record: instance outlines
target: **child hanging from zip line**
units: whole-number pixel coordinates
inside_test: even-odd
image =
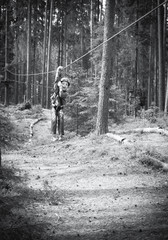
[[[69,79],[66,77],[62,77],[63,73],[63,67],[61,66],[60,65],[57,69],[55,78],[54,87],[54,91],[51,97],[52,110],[52,114],[51,129],[53,136],[53,141],[57,140],[56,139],[56,127],[57,122],[56,120],[58,112],[62,109],[63,109],[63,107],[66,103],[67,91],[70,85]]]
[[[54,85],[54,92],[51,97],[51,101],[53,108],[54,106],[57,111],[59,111],[66,103],[67,91],[70,85],[69,79],[66,77],[62,77],[63,73],[63,68],[64,67],[60,66],[57,68],[56,75]]]

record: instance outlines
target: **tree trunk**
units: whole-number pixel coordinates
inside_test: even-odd
[[[61,54],[61,58],[60,62],[63,67],[64,52],[64,13],[62,9],[61,11],[62,22],[61,29],[61,33],[60,44]]]
[[[36,71],[36,57],[37,41],[38,41],[37,36],[37,27],[36,23],[37,21],[37,11],[38,7],[37,0],[35,0],[34,11],[34,29],[33,34],[34,34],[33,38],[34,36],[33,43],[33,73],[37,72]],[[36,75],[33,75],[33,92],[32,90],[33,96],[33,104],[37,104],[37,84]]]
[[[27,14],[28,12],[27,21],[27,69],[26,86],[26,99],[27,101],[31,100],[31,77],[29,76],[30,72],[30,56],[31,40],[31,0],[29,0],[28,3],[28,9]]]
[[[103,53],[102,60],[102,67],[100,83],[99,88],[99,93],[98,112],[97,117],[96,130],[97,134],[102,134],[107,133],[108,129],[108,124],[109,104],[109,96],[111,84],[111,80],[110,80],[112,69],[112,57],[113,53],[112,46],[112,40],[108,41],[106,40],[113,35],[113,29],[115,10],[115,0],[107,0],[106,2],[105,15],[104,37]]]
[[[168,19],[167,21],[168,13],[168,5],[166,2],[165,7],[165,58],[166,60],[168,56],[167,51],[167,49],[168,45],[167,47],[168,35]],[[167,115],[168,105],[168,67],[166,67],[166,91],[165,100],[164,113],[165,117]],[[167,64],[168,63],[168,59],[166,62],[165,60],[165,64]]]
[[[100,0],[97,0],[96,5],[96,11],[97,9],[96,14],[96,18],[97,16],[96,21],[99,22],[100,12]]]
[[[15,53],[16,57],[15,55],[16,59],[15,73],[15,77],[14,92],[14,98],[15,104],[18,104],[19,98],[19,85],[18,80],[19,82],[18,70],[19,72],[18,65],[19,60],[18,53],[18,33],[19,29],[20,28],[16,27],[15,36]],[[16,2],[16,17],[18,14],[18,0]]]
[[[48,47],[47,62],[47,71],[46,86],[46,108],[49,108],[50,104],[49,97],[49,76],[50,64],[51,48],[51,38],[52,24],[52,20],[53,4],[53,0],[51,0],[50,5],[50,13],[49,28],[49,32],[48,43]]]
[[[91,0],[90,13],[90,50],[92,50],[93,46],[93,0]],[[93,56],[92,51],[90,54],[90,62],[91,74],[91,78],[93,74],[93,58],[92,60]]]
[[[64,25],[63,31],[64,35],[63,33],[64,37],[62,38],[64,39],[63,44],[63,64],[61,65],[66,66],[67,66],[67,53],[66,49],[67,45],[67,11],[65,8],[65,13],[63,19],[63,27]],[[67,4],[67,0],[66,0],[66,4]],[[67,69],[64,70],[67,71]]]
[[[149,55],[149,69],[148,86],[148,98],[147,105],[148,109],[150,107],[152,102],[154,99],[154,40],[153,42],[154,38],[154,26],[155,26],[153,22],[154,15],[152,14],[151,18],[150,27],[150,38]]]
[[[0,169],[2,165],[1,162],[2,161],[1,154],[1,147],[0,150]]]
[[[163,24],[164,20],[163,7],[162,5],[158,10],[158,53],[159,57],[158,61],[158,69],[159,81],[158,88],[159,90],[158,95],[159,107],[160,111],[163,111],[164,109],[165,90],[165,71],[163,51]],[[158,0],[158,5],[162,3],[163,2],[162,0]]]
[[[167,77],[167,84],[166,91],[165,102],[164,115],[166,116],[167,115],[168,103],[168,74]]]
[[[8,0],[6,6],[5,22],[5,98],[4,105],[7,106],[9,105],[9,92],[8,94],[9,89],[8,74],[7,70],[8,64],[8,10],[9,6],[8,5]]]
[[[45,18],[44,33],[43,48],[43,52],[42,67],[42,81],[41,85],[42,83],[41,92],[41,104],[43,108],[45,104],[44,84],[45,80],[45,73],[44,75],[45,70],[46,54],[46,47],[47,31],[47,14],[48,0],[46,0],[45,13]]]
[[[61,64],[61,30],[59,30],[59,34],[58,45],[58,58],[57,65],[60,66]]]
[[[99,2],[99,21],[101,22],[103,18],[103,4],[100,0]]]
[[[154,37],[155,35],[154,42],[154,101],[156,106],[158,106],[158,41],[157,37],[158,33],[157,24],[157,19],[155,23],[154,22],[155,26],[155,32]]]
[[[81,53],[81,57],[84,53],[84,33],[83,24],[80,28],[80,39]],[[82,58],[81,61],[81,66],[84,67],[84,58]]]
[[[135,55],[136,53],[135,58],[135,78],[134,93],[135,101],[134,112],[136,118],[137,115],[137,109],[138,111],[137,106],[137,86],[139,78],[139,68],[138,64],[139,60],[139,22],[137,22],[136,25],[136,50]],[[139,16],[138,12],[139,10],[139,0],[137,0],[137,8],[136,17],[138,20]]]
[[[15,69],[15,77],[14,92],[14,97],[15,101],[14,99],[16,105],[17,103],[18,105],[18,67],[16,64]],[[18,52],[17,39],[16,40],[16,44],[15,42],[16,46],[15,49],[16,47],[16,57],[15,55],[16,59],[16,63],[18,63]]]
[[[81,21],[80,32],[80,36],[81,52],[81,56],[85,54],[86,53],[85,38],[85,34],[83,22],[84,22],[84,14],[81,15]],[[81,65],[83,68],[88,70],[88,64],[89,66],[88,61],[88,55],[84,56],[81,60]],[[83,0],[82,0],[80,6],[82,10],[84,5],[83,3]]]

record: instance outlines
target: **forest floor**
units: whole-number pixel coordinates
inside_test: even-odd
[[[148,156],[153,156],[168,164],[168,137],[153,133],[146,134],[136,133],[122,135],[132,141],[121,144],[105,135],[99,137],[93,134],[83,137],[75,136],[67,132],[64,141],[51,142],[50,125],[50,110],[43,110],[42,115],[45,119],[34,126],[34,136],[29,140],[29,126],[38,117],[27,113],[31,110],[19,111],[11,107],[5,110],[9,112],[9,116],[14,125],[14,130],[23,142],[18,145],[18,140],[13,139],[13,145],[17,144],[14,149],[2,149],[2,166],[0,174],[0,240],[34,240],[38,239],[43,240],[103,240],[144,239],[159,240],[168,239],[168,173],[148,162]],[[140,126],[140,122],[133,121],[115,127],[119,129],[130,129]],[[142,122],[143,126],[147,126],[147,122]]]

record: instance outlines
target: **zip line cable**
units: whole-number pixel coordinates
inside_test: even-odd
[[[21,84],[23,85],[27,83],[23,81],[18,81],[16,82],[15,80],[11,80],[8,82],[17,83],[18,85],[22,85]],[[43,84],[41,83],[35,83],[37,84],[33,83],[32,82],[31,86],[37,86],[41,87]],[[53,89],[53,87],[48,86],[47,88],[44,84],[44,87],[44,88]],[[5,81],[1,81],[3,82],[0,82],[1,83],[5,83]]]
[[[121,30],[101,43],[97,46],[93,48],[83,55],[75,60],[71,63],[69,64],[65,67],[63,68],[65,69],[77,62],[89,54],[94,51],[101,46],[117,36],[132,26],[146,17],[156,10],[160,7],[168,2],[168,0],[164,1],[164,2],[160,4],[156,7],[151,10],[144,15],[139,18],[132,23],[125,27]],[[41,73],[19,74],[14,73],[7,69],[7,71],[13,75],[18,76],[36,76],[46,74],[53,73],[57,71],[55,70]]]
[[[143,19],[144,18],[151,14],[152,12],[156,10],[163,5],[168,2],[168,0],[166,0],[166,1],[162,3],[147,13],[132,23],[130,24],[129,25],[118,32],[103,42],[89,51],[85,54],[80,57],[65,67],[65,69],[70,66],[76,62],[80,60],[84,57],[89,54],[93,51],[94,51],[101,46],[117,36],[132,26]]]

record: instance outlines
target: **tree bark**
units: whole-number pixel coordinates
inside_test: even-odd
[[[60,60],[61,66],[63,66],[64,52],[64,12],[62,8],[61,11],[62,22],[61,29],[61,35],[60,42],[61,40],[60,44],[61,52],[61,57],[60,55],[61,59]]]
[[[15,54],[16,59],[15,74],[16,74],[15,77],[14,92],[14,98],[15,104],[18,104],[19,98],[19,78],[18,74],[19,70],[18,65],[19,60],[18,49],[18,34],[19,28],[17,25],[15,32]],[[16,0],[16,17],[18,14],[18,0]]]
[[[27,14],[28,12],[27,21],[27,69],[26,86],[26,101],[31,100],[31,77],[29,76],[30,72],[30,55],[31,39],[31,0],[29,0],[28,3],[28,7]]]
[[[14,98],[15,104],[18,104],[18,68],[19,67],[15,66],[15,75],[16,73],[15,77],[14,92]],[[18,63],[18,52],[17,39],[16,40],[16,44],[15,42],[16,46],[15,45],[16,52],[16,63]]]
[[[93,0],[91,0],[90,13],[90,50],[92,50],[93,46]],[[90,62],[91,76],[92,78],[93,72],[93,61],[92,57],[93,59],[93,54],[91,51],[90,56]]]
[[[5,98],[4,105],[7,106],[9,105],[9,95],[8,97],[9,93],[7,92],[9,92],[9,88],[8,75],[7,69],[8,65],[8,6],[9,8],[8,4],[8,0],[6,6],[5,22]]]
[[[37,41],[38,41],[37,34],[37,24],[36,26],[37,20],[37,13],[38,5],[37,0],[35,0],[34,11],[34,28],[33,32],[34,36],[32,37],[34,37],[33,42],[33,73],[37,72],[36,71],[36,57]],[[33,104],[37,104],[37,82],[36,75],[33,75],[33,92],[32,90],[33,96]]]
[[[81,15],[81,19],[80,34],[80,38],[81,52],[81,56],[85,54],[86,53],[85,38],[84,23],[83,25],[84,19],[84,14]],[[87,55],[81,59],[81,65],[84,69],[88,70],[89,65],[88,62],[88,55]],[[81,10],[83,9],[83,4],[84,6],[83,0],[82,0],[80,4]]]
[[[137,93],[137,89],[139,78],[139,64],[138,66],[139,60],[139,22],[137,22],[136,25],[136,45],[135,60],[135,78],[134,93],[134,98],[135,96],[134,102],[135,106],[134,107],[134,115],[136,118],[137,114],[137,97],[138,97]],[[137,6],[136,15],[136,19],[140,18],[139,17],[139,0],[137,0]]]
[[[168,75],[167,78],[167,84],[166,91],[165,102],[164,115],[165,116],[167,116],[168,102]]]
[[[46,108],[49,108],[50,103],[49,100],[49,76],[50,64],[51,48],[51,38],[52,24],[52,20],[53,4],[53,0],[51,0],[50,5],[50,14],[49,29],[48,45],[47,63],[47,71],[46,86]]]
[[[2,165],[1,162],[2,161],[1,154],[1,147],[0,150],[0,169]]]
[[[45,70],[46,54],[46,48],[47,32],[47,12],[48,0],[46,0],[45,13],[44,33],[43,48],[43,52],[42,67],[42,81],[41,85],[42,83],[41,92],[41,104],[43,108],[45,104],[44,86],[45,78],[45,73],[44,75]]]
[[[154,16],[152,14],[151,18],[150,29],[150,38],[149,55],[149,68],[148,85],[148,96],[147,107],[149,108],[151,105],[153,99],[154,101],[154,81],[153,83],[154,75],[154,40],[153,42],[154,36],[154,26],[153,21],[152,21]]]
[[[108,129],[108,125],[109,105],[109,96],[111,84],[111,80],[110,80],[112,69],[112,57],[113,53],[112,46],[112,40],[108,41],[107,40],[108,38],[112,36],[113,32],[114,19],[115,11],[115,0],[107,0],[106,2],[105,15],[104,38],[103,52],[102,61],[102,67],[100,83],[99,88],[99,95],[98,110],[96,128],[97,135],[107,133]]]
[[[163,22],[164,17],[163,10],[163,6],[161,6],[158,10],[158,54],[159,60],[158,58],[159,64],[158,69],[159,81],[158,88],[159,90],[158,95],[159,107],[160,111],[163,111],[164,109],[165,90],[165,70],[164,66],[165,62],[164,63],[163,48]],[[158,0],[158,5],[162,3],[163,2],[162,0]]]
[[[165,24],[164,22],[165,26],[164,28],[165,30],[164,42],[165,46],[164,45],[165,49],[165,58],[166,60],[168,56],[167,51],[167,45],[168,33],[167,35],[168,29],[168,24],[167,20],[168,16],[168,5],[166,2],[165,7]],[[168,105],[168,67],[166,67],[165,71],[166,73],[166,80],[165,78],[166,84],[166,91],[165,100],[164,113],[165,117],[167,115]],[[165,60],[165,65],[168,66],[166,64],[168,61]]]
[[[65,9],[65,12],[63,18],[63,27],[64,25],[63,32],[63,36],[64,34],[63,40],[64,38],[63,45],[63,62],[62,66],[67,66],[67,56],[68,58],[67,53],[67,48],[66,50],[67,46],[67,9]],[[67,4],[67,0],[66,0],[66,4]],[[67,69],[64,70],[67,71]]]

